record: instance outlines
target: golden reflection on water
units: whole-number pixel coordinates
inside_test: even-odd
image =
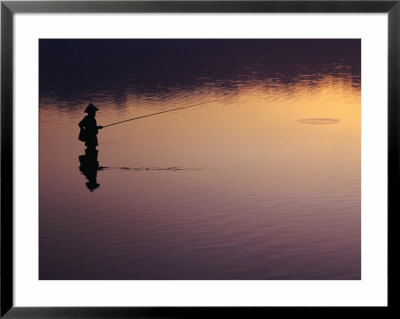
[[[316,158],[320,157],[322,151],[336,149],[329,156],[338,157],[347,147],[351,147],[359,160],[360,140],[360,90],[342,82],[332,82],[329,78],[322,81],[323,85],[311,89],[307,86],[299,85],[290,92],[282,95],[283,88],[273,89],[267,91],[262,87],[253,87],[241,91],[235,96],[229,98],[223,97],[217,102],[201,105],[193,108],[164,114],[153,117],[125,123],[104,129],[99,136],[100,142],[116,144],[106,146],[124,159],[140,160],[140,165],[162,165],[167,161],[181,161],[189,158],[197,164],[206,164],[206,161],[217,161],[228,156],[227,163],[247,155],[256,159],[265,156],[276,158],[279,154],[287,160],[293,161],[303,154],[313,154]],[[127,119],[150,113],[190,104],[187,100],[177,97],[172,101],[158,102],[157,105],[148,105],[145,110],[138,111],[134,102],[128,103],[122,114],[115,114],[120,119]],[[298,121],[304,119],[333,119],[338,122],[333,125],[305,125]],[[114,120],[100,110],[98,114],[98,122],[106,125]],[[194,95],[197,101],[208,101],[216,97],[198,96]]]

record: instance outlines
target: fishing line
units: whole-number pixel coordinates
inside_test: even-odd
[[[159,114],[166,113],[182,109],[193,107],[210,103],[218,101],[222,101],[220,100],[211,100],[213,101],[209,101],[201,103],[194,104],[177,108],[169,110],[163,111],[158,112],[145,115],[117,122],[103,126],[103,128],[119,124],[126,122],[135,120],[147,117],[154,116]]]

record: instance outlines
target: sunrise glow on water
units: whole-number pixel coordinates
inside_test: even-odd
[[[361,40],[40,40],[40,216],[39,279],[119,279],[123,280],[216,279],[246,280],[361,279],[361,74]],[[97,187],[90,190],[79,157],[85,153],[85,145],[78,140],[78,123],[85,115],[83,111],[89,102],[98,107],[97,124],[103,126],[140,116],[192,105],[197,106],[106,127],[99,132]]]

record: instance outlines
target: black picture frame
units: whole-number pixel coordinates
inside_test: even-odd
[[[376,315],[388,315],[394,308],[394,295],[391,291],[395,283],[393,271],[393,252],[389,254],[388,307],[239,307],[235,308],[223,307],[91,307],[15,307],[13,301],[13,25],[14,13],[112,13],[131,12],[142,13],[147,12],[156,13],[194,13],[239,12],[254,13],[258,12],[281,13],[297,13],[301,12],[318,13],[388,13],[388,115],[388,151],[388,233],[389,253],[393,248],[393,215],[399,212],[399,199],[398,192],[400,180],[399,167],[399,150],[400,138],[399,134],[400,96],[400,1],[369,1],[362,0],[358,1],[1,1],[1,298],[1,317],[10,318],[178,318],[213,317],[220,318],[236,315],[246,318],[269,315],[276,311],[281,315],[301,316],[317,314],[322,311],[336,316],[340,310],[350,316],[362,313]]]

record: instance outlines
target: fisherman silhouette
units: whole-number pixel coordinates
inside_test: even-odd
[[[96,112],[99,109],[91,103],[86,107],[85,112],[89,114],[81,120],[78,125],[80,128],[79,140],[84,141],[86,146],[88,150],[91,149],[95,150],[98,145],[97,134],[98,134],[98,130],[103,128],[102,126],[98,126],[95,118]]]
[[[99,169],[98,154],[98,150],[96,150],[96,146],[98,146],[98,142],[97,138],[98,130],[103,128],[102,126],[98,126],[95,118],[96,112],[99,109],[91,103],[86,107],[85,112],[89,114],[81,120],[78,125],[80,128],[79,140],[85,142],[86,147],[85,151],[85,155],[80,155],[79,158],[80,165],[79,169],[82,173],[88,180],[86,184],[87,188],[92,192],[101,185],[97,183],[97,172]]]

